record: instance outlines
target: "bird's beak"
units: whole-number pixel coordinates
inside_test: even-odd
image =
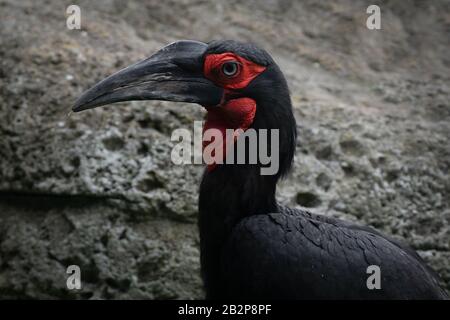
[[[159,100],[194,103],[206,106],[219,105],[224,91],[203,76],[203,58],[207,45],[201,42],[183,40],[171,44],[163,48],[150,57],[121,70],[101,81],[85,92],[73,105],[72,110],[76,112],[117,102],[135,100]]]

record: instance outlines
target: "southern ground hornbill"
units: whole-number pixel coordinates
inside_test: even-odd
[[[385,236],[370,227],[360,226],[333,218],[314,214],[298,209],[291,209],[276,203],[275,194],[277,181],[290,170],[296,143],[296,127],[287,83],[280,69],[267,52],[253,45],[230,41],[214,41],[208,44],[194,41],[177,41],[163,48],[150,57],[113,74],[84,93],[76,102],[73,108],[75,112],[117,102],[131,100],[165,100],[200,104],[207,109],[205,128],[226,129],[279,129],[279,171],[274,175],[260,175],[261,164],[219,164],[206,170],[201,183],[199,202],[199,224],[201,244],[201,267],[207,298],[334,299],[446,299],[446,293],[438,284],[437,276],[412,249]],[[367,268],[372,265],[380,266],[380,288],[369,289]]]

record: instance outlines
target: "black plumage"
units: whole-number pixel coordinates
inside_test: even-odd
[[[257,113],[252,128],[278,128],[280,132],[280,170],[276,176],[260,176],[259,165],[223,165],[211,172],[206,172],[200,187],[199,220],[202,272],[208,298],[259,298],[282,299],[445,299],[447,295],[439,285],[435,274],[413,250],[381,234],[372,228],[360,226],[332,218],[313,214],[299,209],[291,209],[278,204],[275,198],[276,183],[281,176],[287,173],[293,160],[296,137],[296,127],[287,85],[283,74],[267,53],[254,46],[230,41],[225,41],[211,44],[207,52],[234,52],[255,62],[267,66],[266,71],[240,92],[241,96],[250,97],[257,102]],[[368,290],[366,282],[369,276],[366,271],[369,265],[379,265],[381,273],[381,289]]]
[[[437,276],[411,248],[381,234],[372,228],[360,226],[325,216],[315,215],[305,211],[286,208],[276,202],[275,194],[277,181],[289,171],[293,160],[297,135],[288,86],[282,72],[267,52],[253,45],[232,41],[215,41],[208,44],[194,41],[178,41],[165,47],[152,56],[116,73],[100,82],[81,96],[72,108],[76,112],[115,102],[131,100],[165,100],[195,103],[214,108],[222,108],[226,99],[249,98],[256,103],[256,112],[251,124],[253,129],[279,129],[279,171],[274,175],[261,175],[260,169],[263,164],[219,164],[212,170],[206,170],[200,186],[199,207],[199,223],[201,254],[201,267],[207,298],[341,299],[444,299],[448,296],[439,285]],[[219,85],[204,74],[205,56],[232,53],[265,68],[256,68],[262,71],[246,85],[232,90]],[[381,289],[370,290],[367,286],[367,266],[379,265],[381,273]]]

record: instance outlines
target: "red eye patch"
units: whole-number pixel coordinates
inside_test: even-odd
[[[252,80],[266,69],[266,68],[244,58],[232,53],[222,53],[220,54],[210,54],[206,56],[204,64],[204,73],[205,77],[220,86],[227,89],[241,89],[246,87]],[[223,73],[222,68],[223,63],[234,61],[238,63],[238,70],[236,74],[232,76],[228,76]]]

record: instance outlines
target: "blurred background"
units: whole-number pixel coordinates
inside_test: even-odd
[[[269,51],[285,73],[289,83],[298,126],[299,138],[293,172],[279,187],[279,200],[289,205],[306,207],[314,212],[371,225],[385,233],[406,241],[440,274],[446,287],[450,290],[450,144],[450,1],[378,1],[381,11],[381,30],[367,30],[366,25],[368,1],[297,1],[293,0],[231,1],[184,0],[180,1],[62,1],[0,0],[0,298],[156,299],[203,298],[199,267],[198,233],[196,224],[198,187],[203,166],[175,166],[170,161],[170,133],[177,128],[192,128],[194,120],[201,120],[205,113],[199,106],[160,102],[123,103],[68,116],[71,105],[84,90],[111,73],[151,54],[164,45],[179,39],[212,40],[225,38],[253,42]],[[69,291],[66,287],[66,268],[72,264],[81,266],[82,291]],[[66,28],[66,7],[75,3],[81,8],[81,31]]]

